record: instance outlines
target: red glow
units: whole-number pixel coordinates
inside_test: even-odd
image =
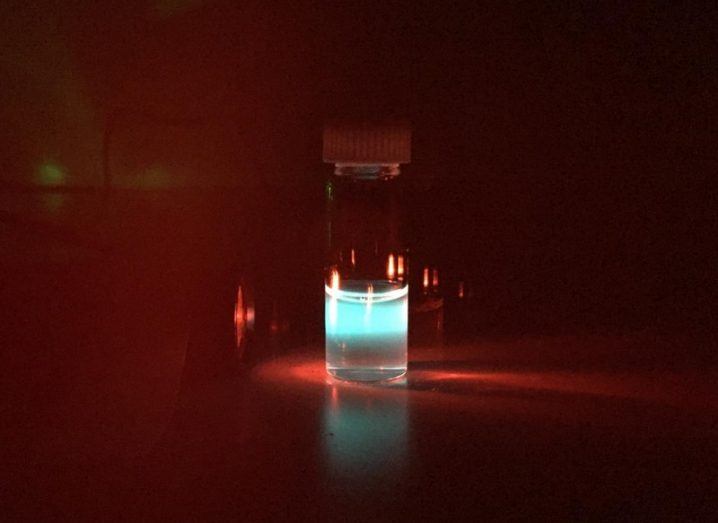
[[[356,260],[355,255],[355,251],[352,247],[350,255],[351,260],[351,264],[353,268],[356,267]]]
[[[465,282],[461,281],[458,286],[458,296],[461,300],[462,299],[464,298],[464,283]]]
[[[560,394],[565,398],[574,398],[587,395],[606,398],[628,398],[660,404],[702,409],[707,405],[718,405],[713,386],[700,381],[690,381],[691,389],[686,389],[685,375],[658,372],[634,373],[543,371],[469,370],[451,367],[452,362],[460,363],[478,347],[473,345],[461,347],[439,366],[432,368],[419,368],[411,370],[403,383],[398,382],[382,386],[338,381],[327,375],[323,358],[315,352],[306,352],[265,362],[253,369],[254,380],[266,383],[276,390],[278,382],[282,384],[281,389],[307,393],[328,387],[336,388],[338,397],[345,390],[352,390],[370,397],[384,398],[396,394],[409,393],[417,404],[459,409],[474,408],[483,411],[492,411],[506,415],[527,417],[550,416],[562,419],[589,419],[593,421],[605,414],[603,410],[566,410],[561,402],[555,403],[541,400],[540,393]],[[414,354],[414,361],[434,361],[444,353],[430,348]],[[498,348],[506,349],[506,345],[482,345],[481,349],[489,355]],[[498,391],[521,392],[520,395],[494,394]],[[329,390],[330,399],[335,393]]]
[[[393,254],[390,254],[388,258],[387,267],[387,278],[392,281],[395,277],[395,259]]]
[[[433,269],[432,274],[432,285],[435,289],[438,288],[439,284],[439,276],[438,269]]]
[[[289,326],[287,319],[282,317],[280,310],[276,302],[272,305],[272,313],[269,325],[269,331],[271,335],[276,335],[287,330]]]
[[[243,341],[247,325],[247,321],[244,304],[244,298],[241,284],[238,288],[234,314],[236,338],[236,345],[239,349]]]
[[[429,286],[429,269],[430,268],[426,267],[423,270],[423,286],[424,290],[428,290]]]

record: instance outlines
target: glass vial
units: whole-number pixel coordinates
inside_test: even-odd
[[[340,379],[360,381],[376,381],[396,378],[405,374],[407,366],[408,294],[408,252],[402,240],[402,222],[400,202],[400,164],[410,161],[410,128],[404,124],[335,124],[324,127],[324,161],[336,166],[326,185],[327,211],[327,262],[325,268],[325,304],[326,366],[328,373]]]

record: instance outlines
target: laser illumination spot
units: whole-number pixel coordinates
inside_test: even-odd
[[[50,186],[65,185],[67,176],[64,169],[58,165],[52,162],[45,162],[39,166],[37,173],[37,182],[46,186]]]

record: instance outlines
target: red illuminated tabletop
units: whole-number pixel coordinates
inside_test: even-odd
[[[707,375],[685,368],[645,370],[641,354],[678,343],[644,335],[631,337],[570,337],[510,339],[412,350],[408,375],[384,384],[362,384],[338,381],[327,376],[320,347],[309,347],[257,365],[238,376],[208,382],[183,392],[174,420],[142,467],[145,487],[153,494],[136,505],[154,516],[182,516],[188,509],[202,515],[269,517],[348,518],[354,520],[410,518],[461,519],[532,516],[575,519],[590,515],[615,518],[685,514],[706,515],[715,489],[716,388]]]

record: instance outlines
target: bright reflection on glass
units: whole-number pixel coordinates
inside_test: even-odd
[[[244,338],[246,327],[246,319],[242,286],[240,285],[237,292],[237,297],[235,307],[234,318],[236,333],[236,343],[238,348],[240,347]]]
[[[242,285],[239,284],[235,303],[234,314],[235,333],[236,345],[241,354],[244,350],[248,333],[254,329],[254,306],[251,299],[247,294]]]
[[[328,303],[325,303],[326,323],[333,328],[336,328],[338,315],[338,305],[336,295],[339,289],[339,274],[337,270],[333,270],[331,274],[331,279],[330,288],[332,292]]]
[[[245,316],[246,320],[246,324],[249,330],[252,330],[254,327],[255,317],[255,313],[254,306],[250,304],[250,305],[247,306]]]
[[[422,284],[424,291],[428,291],[430,282],[429,279],[429,267],[424,267],[423,272]]]
[[[387,264],[387,279],[392,280],[395,278],[395,258],[393,254],[389,254]]]
[[[458,294],[457,292],[458,298],[463,299],[465,295],[464,282],[462,281],[460,281],[458,285]]]
[[[405,273],[405,266],[404,264],[405,260],[403,255],[399,255],[397,259],[397,276],[401,279],[402,279]]]

